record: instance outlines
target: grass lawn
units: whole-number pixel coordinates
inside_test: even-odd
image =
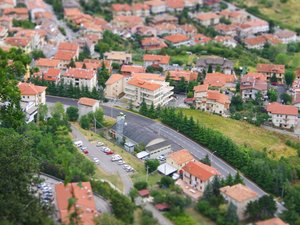
[[[105,172],[105,171],[98,167],[97,166],[96,172],[94,177],[96,178],[94,179],[102,179],[108,181],[116,187],[122,192],[123,188],[123,184],[119,175],[120,174],[109,174]]]
[[[185,211],[187,215],[188,215],[194,219],[194,220],[198,222],[199,225],[217,225],[214,222],[207,218],[201,215],[200,213],[196,212],[194,208],[187,208]]]
[[[285,3],[281,3],[280,0],[269,0],[264,2],[269,2],[270,4],[269,6],[259,3],[263,1],[257,0],[235,0],[235,2],[239,2],[247,5],[248,6],[258,6],[259,9],[261,13],[267,16],[271,19],[275,21],[280,25],[282,25],[288,28],[294,29],[299,27],[300,13],[299,15],[300,7],[300,1],[298,0],[289,0]]]
[[[225,135],[229,137],[238,144],[243,145],[249,146],[257,150],[261,151],[265,148],[268,154],[272,158],[278,159],[282,156],[285,157],[296,156],[298,151],[286,145],[285,143],[288,139],[299,142],[296,138],[270,131],[263,128],[257,127],[246,122],[240,121],[235,120],[219,116],[196,110],[186,109],[180,109],[188,116],[192,116],[201,123],[206,125],[207,127],[212,128],[219,131]]]

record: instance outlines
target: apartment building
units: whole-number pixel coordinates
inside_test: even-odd
[[[284,83],[285,65],[267,64],[257,64],[257,65],[256,69],[258,73],[260,73],[264,74],[267,78],[268,81],[270,81],[273,76],[275,76],[277,80],[277,83],[283,84]]]
[[[112,74],[108,80],[107,80],[105,84],[106,86],[104,90],[104,94],[106,98],[113,99],[119,98],[120,96],[124,91],[124,76],[120,74]]]
[[[170,56],[166,55],[161,55],[145,54],[143,57],[144,62],[144,66],[147,68],[149,66],[156,67],[160,67],[164,69],[162,70],[166,70],[169,64],[170,60]]]
[[[183,167],[188,163],[195,160],[193,156],[188,150],[184,149],[182,149],[174,152],[168,155],[167,160],[166,158],[166,163],[177,169],[181,174],[182,172],[182,167]]]
[[[266,80],[266,76],[262,75],[264,74],[256,73],[248,73],[242,77],[240,83],[240,87],[241,95],[243,99],[251,99],[255,100],[258,92],[262,92],[260,93],[264,96],[268,95],[267,94],[268,86]]]
[[[292,129],[296,127],[298,123],[298,108],[295,106],[287,105],[283,105],[279,103],[275,102],[274,102],[267,105],[266,109],[270,117],[269,121],[270,120],[274,126],[286,129]]]
[[[171,97],[173,94],[173,87],[168,85],[170,84],[169,83],[164,81],[151,81],[135,78],[133,77],[128,80],[125,85],[125,97],[128,101],[132,101],[132,105],[139,106],[143,101],[144,100],[146,104],[150,106],[153,102],[153,104],[156,108],[158,105],[162,106],[166,104],[172,99]]]
[[[95,89],[97,86],[97,80],[96,71],[92,70],[75,68],[69,68],[62,77],[64,84],[68,84],[67,85],[71,84],[76,87],[78,87],[81,89],[85,87],[87,87],[89,91],[92,91],[94,87]]]
[[[21,95],[21,101],[26,102],[35,102],[33,103],[37,106],[41,104],[46,104],[46,91],[47,87],[42,86],[38,86],[31,83],[24,83],[20,82],[18,85]]]

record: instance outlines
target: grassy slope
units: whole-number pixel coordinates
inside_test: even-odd
[[[229,118],[225,118],[200,111],[187,109],[181,109],[187,116],[192,116],[201,123],[205,124],[207,127],[212,128],[221,132],[225,135],[233,139],[237,143],[241,145],[246,145],[251,147],[257,150],[263,150],[265,147],[270,157],[279,159],[282,156],[288,157],[290,156],[294,156],[297,154],[296,150],[290,147],[285,145],[285,141],[289,139],[297,141],[297,139],[284,135],[269,131],[259,127],[254,126],[246,122],[238,121]]]
[[[279,24],[283,24],[293,29],[298,28],[300,27],[299,25],[300,15],[299,13],[300,9],[300,1],[298,0],[290,0],[286,3],[281,3],[280,0],[269,0],[267,1],[272,2],[272,7],[268,8],[264,5],[263,4],[259,4],[259,0],[236,0],[236,2],[241,2],[247,5],[248,6],[258,6],[261,13],[266,15],[271,19],[278,22]]]

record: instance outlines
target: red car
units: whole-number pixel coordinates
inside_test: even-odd
[[[84,155],[85,154],[88,154],[89,153],[87,149],[83,150]]]
[[[106,153],[106,155],[111,155],[115,153],[112,151],[108,151],[104,153]]]

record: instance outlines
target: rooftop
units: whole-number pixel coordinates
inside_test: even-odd
[[[18,85],[21,95],[37,95],[42,93],[48,88],[43,86],[38,86],[31,83],[21,83],[21,81]]]
[[[296,106],[286,105],[285,105],[275,102],[271,103],[269,103],[266,108],[267,111],[273,114],[290,115],[297,116],[298,114],[298,108]]]
[[[192,161],[188,163],[182,168],[185,172],[186,172],[198,178],[203,181],[207,181],[208,180],[212,177],[216,175],[220,175],[220,173],[214,168],[198,161]]]
[[[135,78],[131,78],[128,82],[129,85],[131,85],[145,89],[152,91],[154,91],[160,88],[161,86],[161,85],[147,81]]]
[[[99,104],[99,101],[91,98],[83,97],[78,100],[78,104],[79,104],[92,107],[96,104]]]
[[[120,74],[112,74],[106,82],[105,84],[107,85],[111,85],[124,78],[124,76]]]
[[[195,159],[194,158],[188,150],[184,149],[178,151],[176,151],[172,153],[169,156],[168,154],[168,158],[172,159],[177,165],[181,165],[191,161]]]

